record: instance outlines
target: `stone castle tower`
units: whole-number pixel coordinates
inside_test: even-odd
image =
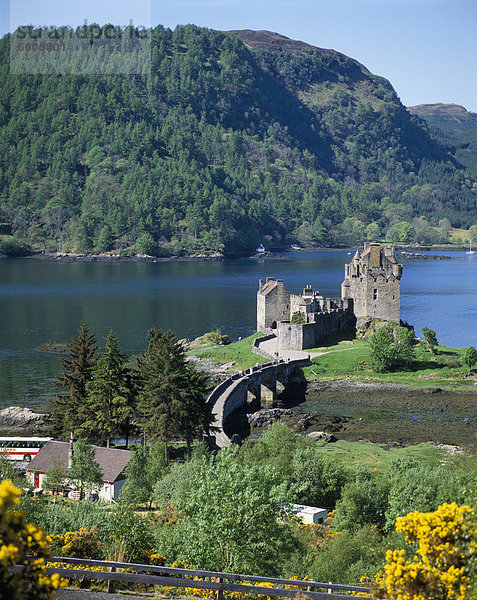
[[[343,299],[352,298],[354,307],[354,313],[357,319],[364,318],[377,318],[400,323],[400,280],[402,273],[402,266],[396,262],[394,247],[384,247],[377,243],[366,243],[362,252],[357,251],[350,263],[345,266],[345,278],[341,287]]]

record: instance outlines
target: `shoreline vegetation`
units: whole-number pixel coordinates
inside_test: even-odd
[[[280,420],[299,433],[304,435],[320,431],[347,441],[369,440],[376,443],[406,445],[428,441],[475,448],[475,425],[477,418],[477,373],[465,365],[464,357],[467,349],[449,347],[439,344],[431,347],[424,341],[417,341],[412,366],[405,369],[382,373],[375,370],[371,359],[369,339],[348,333],[328,337],[320,347],[309,349],[309,353],[318,353],[302,371],[292,388],[278,397],[277,405],[272,409],[260,409],[257,419],[246,413],[235,415],[231,428],[236,427],[242,438],[262,435],[266,427],[276,420]],[[262,334],[256,332],[246,338],[232,341],[218,329],[200,336],[194,340],[180,340],[189,360],[208,375],[211,389],[232,373],[252,367],[267,360],[253,352],[253,341]],[[56,340],[40,345],[37,350],[43,352],[63,353],[68,346],[64,342]]]
[[[313,358],[310,366],[303,369],[303,381],[297,383],[291,391],[278,399],[278,408],[261,410],[257,419],[245,414],[236,414],[236,421],[240,431],[255,438],[260,437],[267,426],[276,420],[280,420],[299,433],[323,432],[336,438],[354,443],[364,440],[388,446],[406,446],[427,441],[476,449],[475,426],[477,419],[477,375],[469,372],[462,363],[465,350],[438,345],[433,355],[421,341],[416,348],[416,357],[412,370],[381,373],[374,372],[369,364],[369,342],[365,339],[351,339],[344,336],[331,336],[323,346],[309,351],[324,353]],[[261,334],[256,334],[225,346],[201,344],[188,350],[189,356],[218,368],[224,367],[224,375],[253,366],[262,358],[251,352],[253,339]]]
[[[319,432],[324,434],[323,438],[356,443],[362,441],[401,447],[427,442],[464,447],[475,450],[476,444],[474,431],[477,420],[477,373],[468,371],[463,364],[464,348],[454,348],[438,345],[433,355],[421,341],[416,347],[416,357],[412,370],[381,373],[374,372],[369,363],[369,341],[365,339],[343,335],[328,337],[323,346],[311,350],[322,354],[313,358],[310,366],[303,369],[301,380],[297,379],[292,389],[278,398],[278,406],[272,409],[263,409],[250,415],[239,411],[234,417],[233,427],[253,439],[259,438],[270,424],[278,420],[303,435]],[[267,360],[252,352],[253,340],[262,334],[256,333],[243,339],[229,343],[219,330],[192,340],[181,340],[190,361],[207,373],[213,386],[234,372],[248,368]],[[42,351],[61,352],[64,345],[56,341],[37,349]]]
[[[0,254],[0,259],[13,258],[32,258],[46,260],[61,260],[74,262],[79,261],[89,262],[102,261],[107,262],[114,261],[175,262],[204,261],[220,261],[241,258],[250,258],[271,259],[276,258],[275,252],[310,252],[357,251],[361,246],[341,246],[339,247],[310,247],[296,248],[284,247],[274,248],[270,251],[263,254],[258,254],[254,252],[236,252],[232,253],[212,252],[206,252],[188,255],[157,256],[144,254],[99,253],[42,252],[31,250],[26,250],[18,253],[8,254]],[[423,246],[417,245],[405,246],[389,243],[389,245],[393,245],[400,254],[400,258],[404,260],[442,260],[456,258],[451,256],[421,254],[421,252],[441,251],[454,252],[468,251],[468,245],[453,245]]]

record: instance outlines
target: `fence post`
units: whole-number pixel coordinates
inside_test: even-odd
[[[115,586],[116,582],[112,580],[108,580],[107,591],[107,593],[114,593],[115,591]],[[116,572],[116,568],[117,567],[113,566],[108,570],[111,572]]]
[[[221,589],[217,589],[216,598],[216,600],[223,600],[223,590]],[[218,580],[219,583],[221,583],[223,582],[223,578],[221,577],[219,577]]]

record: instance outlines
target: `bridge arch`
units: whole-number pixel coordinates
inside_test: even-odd
[[[208,398],[208,402],[211,407],[214,418],[213,427],[217,429],[215,436],[216,446],[221,447],[229,445],[231,441],[224,431],[224,424],[227,418],[238,408],[249,405],[250,401],[260,402],[260,406],[272,407],[276,397],[278,380],[279,389],[286,388],[295,369],[309,364],[309,359],[297,359],[299,360],[287,361],[281,360],[263,364],[249,369],[244,373],[237,373],[227,379],[214,389]]]

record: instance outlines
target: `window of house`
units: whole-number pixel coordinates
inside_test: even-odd
[[[376,300],[378,299],[378,291],[379,290],[375,289],[373,291],[373,299]]]

